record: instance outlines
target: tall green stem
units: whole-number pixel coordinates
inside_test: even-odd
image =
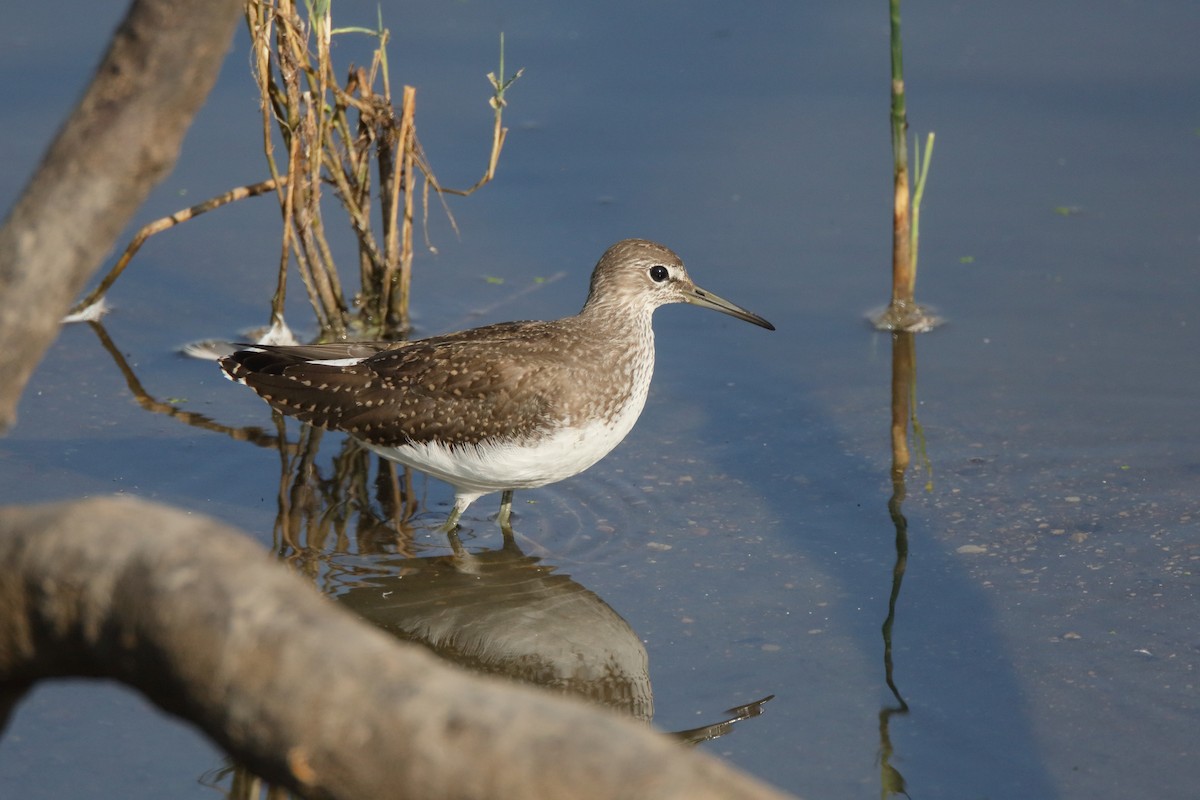
[[[893,269],[892,305],[907,305],[913,302],[915,286],[915,275],[911,253],[910,197],[907,152],[907,124],[900,25],[900,0],[890,0],[891,73],[891,135],[894,165]]]

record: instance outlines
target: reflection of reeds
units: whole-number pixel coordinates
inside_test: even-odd
[[[136,402],[147,411],[166,415],[193,427],[223,434],[237,441],[247,441],[261,447],[275,448],[285,452],[289,446],[286,440],[271,435],[256,426],[242,427],[229,426],[211,419],[205,415],[188,411],[169,401],[159,400],[146,391],[135,372],[100,322],[89,321],[88,325],[97,336],[101,344],[121,373]]]
[[[773,693],[755,701],[725,710],[726,718],[718,722],[691,729],[672,732],[673,737],[690,746],[717,739],[732,732],[735,724],[750,719],[763,715],[765,704],[774,698]]]
[[[916,364],[914,335],[907,332],[898,332],[892,335],[891,447],[892,453],[891,479],[893,491],[888,503],[888,510],[894,526],[896,558],[894,564],[887,616],[883,624],[885,678],[902,711],[908,708],[895,682],[892,643],[892,637],[898,598],[906,569],[908,552],[908,524],[902,509],[906,494],[905,475],[911,460],[908,442],[908,429],[910,417],[914,419]]]
[[[907,796],[903,775],[891,764],[894,750],[890,735],[890,722],[893,715],[905,715],[910,710],[896,683],[893,655],[893,634],[900,594],[908,560],[908,523],[902,509],[906,494],[905,474],[910,463],[908,429],[910,418],[916,426],[916,363],[915,340],[912,332],[900,331],[892,334],[891,437],[892,464],[891,469],[892,494],[888,502],[888,510],[894,526],[895,558],[888,604],[888,612],[881,629],[884,647],[883,659],[886,684],[897,702],[896,706],[886,706],[880,710],[879,717],[881,800],[900,794]]]
[[[413,529],[408,523],[419,509],[409,472],[390,461],[375,456],[351,439],[345,439],[330,466],[324,469],[318,465],[317,454],[325,432],[303,425],[299,442],[288,453],[281,452],[281,467],[275,535],[275,550],[280,557],[312,578],[318,577],[315,571],[332,553],[409,553]],[[285,419],[276,414],[281,439],[285,438]]]
[[[100,322],[88,322],[121,373],[136,402],[147,411],[166,415],[195,428],[221,433],[234,439],[279,451],[281,469],[274,550],[299,570],[313,577],[328,552],[391,553],[410,551],[412,530],[407,523],[419,510],[410,472],[385,459],[377,457],[347,437],[325,473],[318,465],[317,453],[325,431],[302,425],[299,441],[290,442],[285,417],[274,414],[275,430],[271,433],[254,426],[240,427],[226,425],[151,395]]]

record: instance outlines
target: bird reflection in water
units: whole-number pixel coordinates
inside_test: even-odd
[[[469,552],[453,539],[454,554],[423,557],[387,557],[374,561],[370,574],[342,575],[346,585],[336,599],[374,624],[404,640],[421,644],[441,657],[466,668],[577,696],[649,723],[654,712],[646,649],[630,625],[598,596],[552,566],[522,552],[509,529],[504,531],[504,545],[498,549]],[[769,697],[729,710],[725,719],[674,735],[691,744],[726,735],[736,722],[760,715]]]

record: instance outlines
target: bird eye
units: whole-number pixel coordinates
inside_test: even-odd
[[[660,283],[666,280],[669,276],[669,271],[665,266],[659,265],[655,265],[650,268],[649,273],[650,277],[656,282]]]

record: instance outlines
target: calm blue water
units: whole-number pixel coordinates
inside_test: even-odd
[[[412,3],[383,11],[393,33],[393,80],[418,86],[418,132],[443,184],[470,185],[484,168],[490,136],[487,84],[503,29],[509,65],[527,68],[510,95],[509,137],[495,185],[452,204],[461,237],[436,213],[429,228],[439,254],[418,254],[414,312],[422,334],[490,321],[571,314],[582,302],[589,270],[608,243],[630,235],[659,239],[681,252],[698,283],[773,320],[776,334],[689,307],[658,312],[658,370],[647,411],[626,444],[586,475],[517,497],[520,546],[603,599],[645,642],[658,726],[676,730],[714,721],[723,709],[775,693],[764,714],[705,747],[778,786],[807,797],[878,797],[882,751],[915,798],[1193,797],[1198,701],[1200,394],[1200,194],[1200,8],[1192,2],[908,5],[904,12],[911,130],[938,134],[923,214],[919,296],[938,307],[950,324],[917,340],[917,407],[929,463],[908,473],[909,558],[894,629],[895,680],[910,709],[890,716],[880,631],[892,586],[895,529],[888,514],[891,342],[866,327],[863,314],[887,299],[890,251],[887,22],[883,6],[826,2],[756,8],[720,3]],[[128,492],[222,517],[271,545],[278,455],[141,410],[89,328],[66,328],[25,395],[19,424],[0,444],[0,502]],[[269,425],[265,406],[173,348],[265,321],[278,243],[277,216],[266,200],[211,215],[151,241],[115,289],[107,329],[150,393],[232,425]],[[223,763],[220,754],[122,689],[75,683],[41,688],[22,706],[0,745],[0,793],[27,796],[209,796],[198,777]],[[84,82],[121,7],[84,3],[63,32],[59,9],[25,6],[8,15],[0,68],[11,76],[1,117],[0,201],[9,204]],[[264,175],[244,34],[239,36],[216,91],[190,134],[179,166],[142,211],[138,224]],[[499,547],[486,497],[463,532],[469,548]],[[451,496],[443,484],[416,481],[433,519]],[[371,24],[373,4],[340,3],[341,24]],[[439,553],[440,541],[418,530],[418,550]],[[289,318],[299,328],[309,318],[297,294]]]

